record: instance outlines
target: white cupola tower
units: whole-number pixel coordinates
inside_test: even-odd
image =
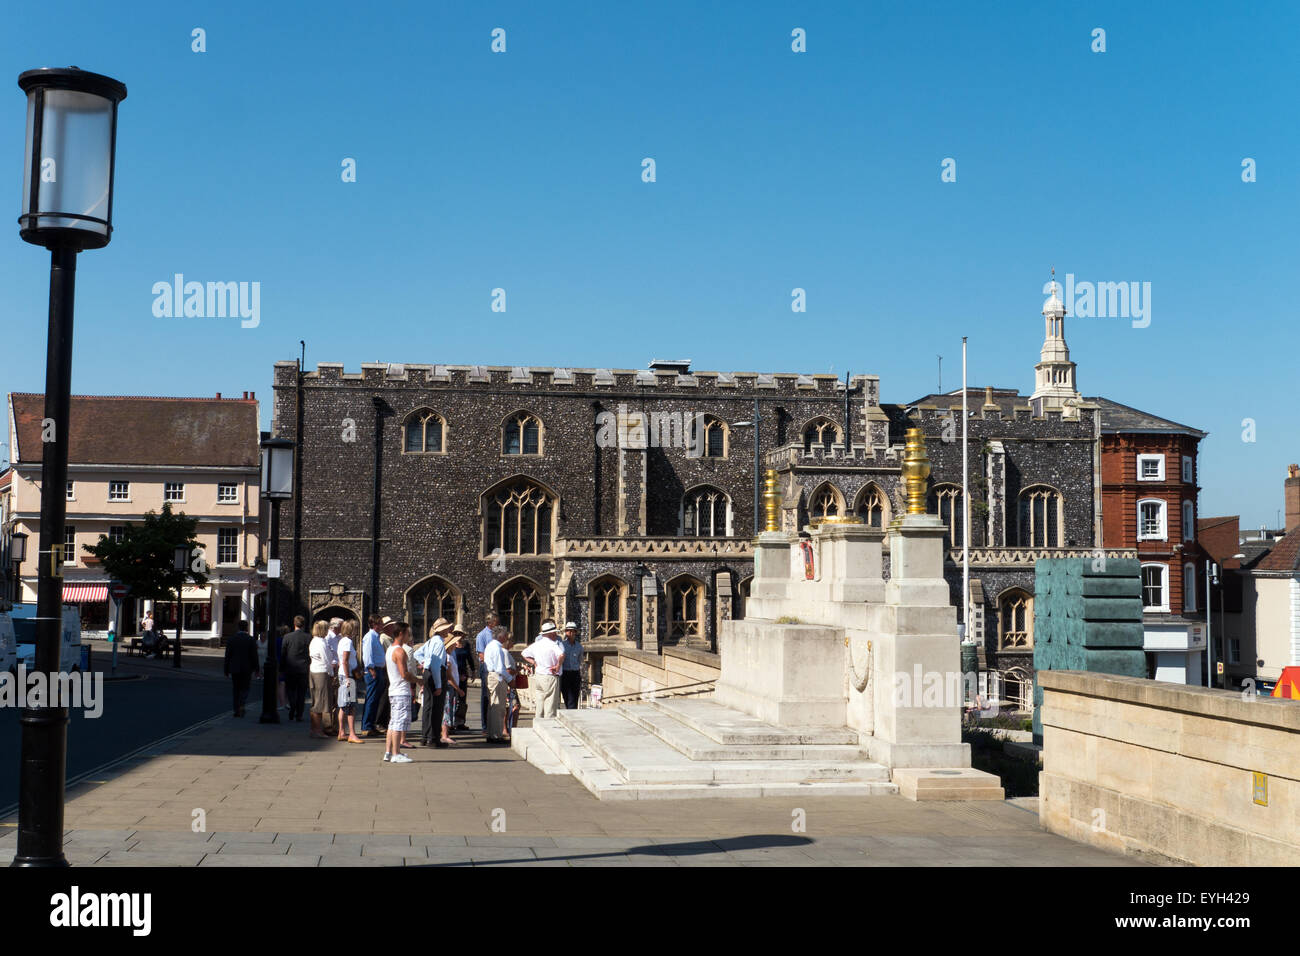
[[[1059,296],[1053,269],[1048,298],[1044,303],[1042,314],[1045,319],[1046,332],[1039,363],[1035,367],[1035,389],[1031,397],[1031,403],[1038,414],[1050,409],[1062,409],[1079,401],[1081,397],[1077,388],[1076,365],[1071,361],[1064,335],[1065,308]]]

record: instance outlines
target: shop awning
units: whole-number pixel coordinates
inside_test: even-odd
[[[211,587],[185,587],[183,590],[183,600],[188,601],[205,601],[210,600],[211,592]]]
[[[63,595],[62,599],[64,603],[89,603],[104,602],[108,600],[107,584],[65,584],[63,588]]]

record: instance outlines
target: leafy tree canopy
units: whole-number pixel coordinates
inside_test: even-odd
[[[182,579],[201,587],[207,584],[207,566],[201,546],[195,536],[198,519],[189,517],[182,512],[173,512],[170,503],[165,503],[160,513],[151,510],[143,516],[143,523],[127,525],[121,541],[115,541],[102,534],[98,544],[84,546],[85,550],[99,559],[110,577],[129,586],[133,597],[160,600],[171,599],[175,593],[178,575],[174,568],[174,554],[176,547],[184,545],[192,557]]]

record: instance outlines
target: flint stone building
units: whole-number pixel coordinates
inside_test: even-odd
[[[827,521],[861,521],[882,531],[902,511],[901,464],[907,428],[922,427],[932,463],[928,509],[949,523],[947,575],[957,607],[962,601],[961,391],[928,395],[906,405],[881,403],[879,377],[691,371],[688,361],[655,361],[645,370],[365,364],[355,373],[328,362],[307,373],[290,361],[275,365],[274,433],[298,443],[296,497],[284,510],[281,538],[286,616],[293,607],[313,618],[383,613],[408,619],[420,639],[437,616],[458,620],[473,634],[489,610],[498,612],[517,642],[532,640],[545,616],[577,622],[598,681],[602,656],[635,648],[655,652],[668,645],[710,654],[723,620],[744,617],[763,472],[776,471],[779,525],[794,541],[808,526]],[[1033,700],[1033,564],[1042,557],[1136,557],[1132,542],[1111,542],[1103,548],[1103,443],[1109,402],[1081,397],[1064,338],[1064,310],[1054,291],[1044,306],[1046,333],[1033,395],[993,387],[967,394],[970,507],[970,637],[976,644],[981,688],[987,699],[1027,709]]]

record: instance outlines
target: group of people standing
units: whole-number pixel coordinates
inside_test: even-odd
[[[554,717],[560,706],[575,710],[580,696],[583,649],[574,622],[566,623],[563,638],[552,619],[543,620],[538,637],[522,652],[523,662],[517,664],[511,653],[512,636],[496,614],[491,614],[471,645],[461,627],[440,617],[430,627],[427,640],[415,648],[409,623],[375,615],[358,648],[356,622],[346,620],[317,621],[308,634],[304,616],[295,617],[293,632],[283,633],[278,643],[282,679],[281,704],[289,709],[289,720],[302,721],[308,712],[311,737],[358,743],[381,732],[386,735],[385,762],[409,763],[412,759],[401,751],[415,745],[446,747],[457,745],[452,733],[466,731],[468,680],[477,672],[480,684],[482,722],[488,744],[508,744],[520,709],[517,690],[534,681],[536,717]],[[421,739],[408,742],[407,735],[418,711]],[[365,687],[360,732],[355,728],[360,685]]]

